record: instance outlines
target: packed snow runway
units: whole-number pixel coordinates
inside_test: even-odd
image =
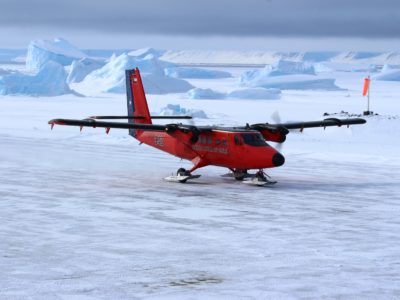
[[[290,133],[282,148],[287,161],[282,167],[266,171],[278,184],[267,187],[253,187],[222,176],[227,169],[208,167],[194,172],[203,176],[188,184],[167,183],[162,178],[190,164],[144,145],[140,145],[123,130],[112,130],[108,136],[100,129],[84,129],[56,126],[52,132],[46,121],[55,118],[84,118],[91,115],[126,115],[126,95],[95,92],[92,97],[70,94],[54,97],[0,96],[0,127],[0,299],[293,299],[397,299],[400,295],[400,158],[398,154],[400,133],[398,82],[374,82],[373,108],[380,116],[367,117],[367,124],[348,128],[313,129]],[[363,74],[344,70],[312,75],[319,79],[334,78],[338,89],[324,90],[286,90],[269,100],[251,99],[191,99],[187,93],[147,95],[152,114],[163,114],[172,110],[190,111],[204,117],[195,119],[196,124],[243,125],[247,123],[272,122],[271,115],[278,110],[283,122],[321,120],[324,112],[335,113],[343,110],[360,114],[365,108],[365,100],[360,96]],[[232,78],[192,78],[187,81],[197,88],[214,90],[227,95],[238,88],[238,80],[245,68],[221,67],[214,70],[232,73]]]
[[[251,187],[233,180],[220,177],[226,170],[218,168],[206,168],[198,171],[204,176],[191,184],[176,184],[164,182],[162,178],[186,163],[145,146],[140,146],[122,130],[109,136],[89,128],[80,135],[77,129],[57,127],[51,132],[45,122],[49,115],[65,110],[65,114],[72,115],[67,101],[23,99],[3,99],[3,105],[13,112],[25,105],[24,120],[12,126],[3,114],[2,131],[0,209],[2,224],[0,231],[1,245],[1,299],[59,299],[212,298],[218,299],[303,298],[357,298],[384,299],[393,298],[400,293],[398,285],[400,267],[399,174],[399,159],[391,156],[373,156],[370,151],[355,151],[362,143],[343,145],[334,133],[357,129],[312,130],[312,136],[291,134],[285,148],[287,161],[283,167],[268,172],[280,183],[268,188]],[[100,105],[79,99],[71,101],[88,115],[90,108],[112,107],[115,100]],[[28,111],[36,113],[31,125],[26,120]],[[319,154],[313,148],[326,150]]]
[[[75,296],[80,299],[186,298],[255,298],[355,298],[386,299],[398,294],[400,233],[398,181],[390,164],[353,162],[316,158],[308,154],[293,156],[284,168],[275,172],[279,183],[272,188],[255,188],[230,180],[219,178],[220,169],[204,170],[202,179],[190,184],[173,184],[160,181],[160,176],[176,168],[178,164],[161,153],[131,145],[112,145],[72,141],[37,140],[28,138],[11,138],[2,136],[1,197],[1,281],[3,299],[71,299]]]

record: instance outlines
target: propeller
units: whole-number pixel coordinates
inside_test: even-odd
[[[278,110],[275,111],[275,112],[271,114],[271,119],[277,124],[281,124],[281,118],[280,114]],[[283,143],[275,143],[275,149],[279,152],[281,152],[283,147]]]
[[[281,124],[281,118],[279,112],[280,111],[275,111],[275,112],[271,114],[271,118],[275,123],[280,124]]]
[[[190,140],[192,143],[196,143],[198,140],[200,133],[199,129],[194,125],[179,123],[181,124],[172,123],[174,124],[167,124],[166,127],[166,131],[169,132],[174,132],[175,130],[179,130],[182,132],[186,133],[191,132],[192,134],[192,136]]]

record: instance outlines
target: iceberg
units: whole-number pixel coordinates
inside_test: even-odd
[[[117,93],[125,93],[126,89],[125,84],[125,70],[138,67],[140,69],[144,86],[146,93],[153,94],[180,93],[186,92],[194,87],[191,84],[184,80],[172,78],[164,75],[164,67],[169,64],[162,61],[151,55],[147,55],[142,60],[125,53],[119,56],[114,56],[110,58],[109,62],[102,67],[88,74],[81,83],[76,84],[76,87],[83,92],[82,88],[89,88],[91,91]]]
[[[279,60],[279,61],[273,64],[268,68],[266,69],[270,69],[269,74],[269,76],[278,76],[285,75],[300,74],[304,74],[315,75],[315,70],[313,64],[312,64],[305,62],[298,62],[282,60]]]
[[[247,71],[240,75],[240,86],[251,87],[276,88],[279,89],[298,89],[300,90],[311,89],[337,90],[341,88],[335,85],[335,79],[320,79],[315,76],[315,70],[312,64],[297,62],[283,61],[281,60],[274,64],[266,66],[266,67],[260,70],[253,70]]]
[[[66,83],[67,74],[63,66],[53,61],[49,61],[43,65],[36,74],[26,74],[16,71],[4,71],[0,72],[0,95],[14,95],[18,94],[34,96],[55,96],[69,93],[73,93],[73,92]]]
[[[385,64],[382,69],[381,72],[373,76],[372,75],[372,79],[382,81],[400,81],[400,66],[396,66],[387,64]]]
[[[71,65],[67,80],[68,83],[78,83],[82,81],[87,75],[97,69],[101,68],[105,64],[103,62],[96,60],[88,58],[84,58],[80,60],[74,60]]]
[[[189,99],[223,99],[227,96],[225,95],[227,94],[216,91],[215,91],[211,89],[194,88],[190,90],[187,92]]]
[[[316,73],[322,73],[329,72],[333,72],[334,70],[326,65],[325,63],[315,63],[314,65],[314,69]]]
[[[320,90],[341,90],[338,86],[335,85],[335,79],[319,79],[314,76],[310,75],[289,75],[287,76],[267,77],[263,78],[259,78],[256,80],[247,82],[243,84],[243,86],[254,87],[275,88],[283,90],[305,90],[309,89]]]
[[[149,55],[150,55],[157,58],[161,57],[166,51],[165,50],[150,48],[143,48],[139,49],[132,51],[129,52],[128,55],[137,58],[142,59]]]
[[[206,114],[203,110],[195,109],[187,109],[182,107],[178,104],[168,104],[167,106],[161,109],[159,115],[162,116],[181,116],[186,115],[191,116],[194,118],[199,118],[206,119],[208,118]]]
[[[256,69],[247,71],[242,74],[239,80],[244,83],[249,81],[256,80],[261,78],[279,76],[288,75],[301,74],[316,75],[315,70],[313,65],[308,63],[298,62],[280,60],[272,65],[266,65],[263,69],[259,70]]]
[[[58,63],[63,66],[69,65],[75,60],[79,60],[83,58],[87,57],[87,55],[64,39],[58,38],[52,40],[36,40],[29,43],[26,61],[26,67],[29,69],[38,69],[48,61],[53,61]]]
[[[167,68],[164,70],[166,75],[171,77],[178,78],[191,78],[206,79],[210,79],[227,78],[232,77],[230,73],[228,72],[218,70],[214,70],[191,67],[174,67],[170,68]]]
[[[164,75],[156,74],[143,74],[142,79],[145,91],[150,94],[157,94],[180,93],[184,93],[188,91],[194,87],[188,82],[184,80],[170,77]]]
[[[228,98],[247,99],[265,99],[269,100],[280,99],[281,95],[281,90],[274,88],[268,88],[270,89],[259,87],[261,88],[251,88],[234,90],[227,95]]]

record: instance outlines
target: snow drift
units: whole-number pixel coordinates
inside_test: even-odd
[[[43,65],[36,74],[26,74],[16,71],[4,71],[0,72],[0,95],[6,95],[10,94],[12,95],[19,94],[35,96],[56,96],[72,92],[66,82],[67,74],[63,66],[53,61],[49,61]]]
[[[179,93],[186,92],[194,87],[186,81],[179,79],[169,77],[164,75],[164,67],[171,65],[158,59],[152,55],[146,55],[143,59],[130,56],[131,55],[123,54],[119,56],[114,56],[110,58],[110,61],[101,68],[94,71],[87,75],[83,81],[75,86],[81,91],[86,90],[101,92],[125,93],[125,70],[138,67],[140,69],[144,86],[146,93],[153,94]]]
[[[48,61],[53,61],[58,63],[64,66],[70,65],[74,60],[79,60],[83,58],[87,57],[86,54],[65,40],[60,38],[57,38],[53,40],[37,40],[33,41],[29,44],[28,49],[26,61],[26,67],[29,69],[38,69]]]
[[[178,103],[177,105],[173,104],[168,104],[167,106],[161,109],[159,115],[162,116],[182,116],[186,115],[187,116],[191,116],[194,118],[199,118],[206,119],[208,118],[206,114],[203,110],[195,109],[188,109],[181,107]]]
[[[169,68],[165,68],[165,74],[168,76],[176,78],[191,78],[206,79],[210,79],[227,78],[232,77],[230,73],[225,71],[205,69],[201,68],[189,67],[173,67]]]

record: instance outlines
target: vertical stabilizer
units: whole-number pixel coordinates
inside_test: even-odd
[[[127,98],[127,102],[128,116],[133,116],[137,118],[128,119],[130,123],[143,124],[152,124],[147,102],[141,78],[140,73],[138,68],[130,70],[126,70],[126,82]],[[137,130],[130,129],[129,132],[130,135],[135,137],[137,133]]]

